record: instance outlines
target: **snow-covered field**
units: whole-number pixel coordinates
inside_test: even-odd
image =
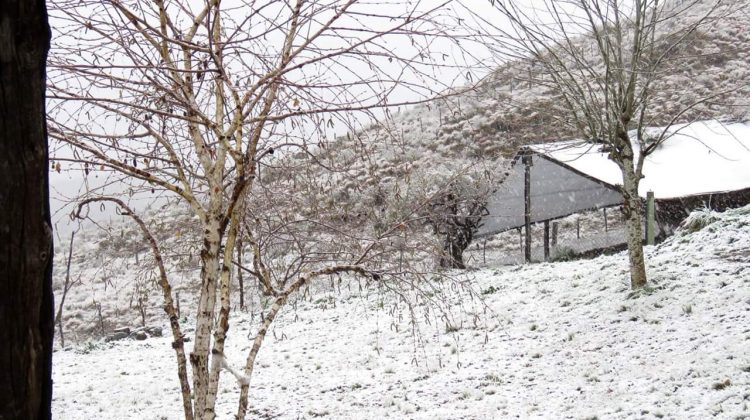
[[[285,310],[263,347],[251,385],[253,418],[359,418],[470,419],[493,418],[616,418],[729,419],[750,417],[750,207],[711,216],[717,219],[697,233],[682,232],[647,251],[650,288],[636,295],[630,293],[625,253],[590,260],[483,269],[468,273],[484,301],[464,299],[454,303],[452,326],[417,304],[415,324],[407,306],[386,295],[322,289]],[[54,353],[54,417],[61,419],[180,419],[181,407],[171,338],[163,338],[82,345]],[[242,364],[249,345],[250,319],[233,321],[227,355],[232,365]],[[227,371],[222,380],[217,410],[220,419],[231,418],[237,407],[238,385]]]

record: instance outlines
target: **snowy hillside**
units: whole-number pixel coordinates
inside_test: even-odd
[[[385,120],[331,140],[316,152],[318,159],[335,171],[318,175],[322,182],[336,185],[335,192],[320,195],[320,200],[325,201],[328,196],[345,196],[332,201],[370,201],[375,189],[387,190],[407,177],[435,177],[459,171],[478,162],[501,161],[514,155],[521,145],[581,137],[566,121],[569,117],[564,104],[540,66],[526,60],[512,60],[503,65],[469,91],[408,109],[391,109]],[[685,40],[681,47],[670,52],[664,69],[654,81],[647,126],[664,126],[683,109],[690,108],[675,123],[718,118],[747,119],[750,115],[748,100],[750,94],[750,33],[746,28],[750,27],[750,0],[724,2],[720,9]],[[661,27],[665,31],[685,24],[681,20],[692,19],[705,12],[704,7],[715,2],[704,2],[695,6],[694,12],[680,15],[676,21]],[[580,37],[580,48],[593,50],[592,41]]]
[[[129,218],[118,216],[102,226],[86,224],[76,229],[70,266],[69,292],[65,297],[62,315],[66,344],[80,344],[92,337],[101,337],[121,326],[141,325],[145,317],[148,324],[154,320],[163,320],[162,298],[157,289],[155,266],[152,254],[136,225]],[[141,214],[158,241],[176,293],[181,293],[182,304],[192,302],[198,277],[198,252],[195,248],[196,221],[186,213],[186,208],[178,205],[165,208],[158,206]],[[59,239],[56,245],[53,277],[56,306],[62,302],[70,244],[70,236]],[[95,207],[92,212],[103,210]]]
[[[646,248],[651,287],[636,296],[629,291],[626,253],[600,257],[592,260],[488,269],[468,273],[472,285],[485,300],[470,299],[461,290],[441,290],[453,316],[443,318],[417,304],[412,318],[410,308],[391,296],[374,291],[361,294],[343,287],[324,287],[288,307],[279,318],[258,358],[258,370],[251,382],[251,406],[254,418],[404,418],[427,419],[526,418],[607,418],[735,419],[750,416],[750,211],[750,206],[720,214],[696,214],[691,225],[660,245]],[[169,337],[144,341],[92,342],[54,353],[54,414],[57,419],[171,419],[180,417],[179,391]],[[230,330],[233,346],[226,353],[231,364],[241,364],[250,342],[250,313],[243,314]],[[229,418],[236,409],[238,388],[232,376],[225,374],[217,408],[219,418]]]

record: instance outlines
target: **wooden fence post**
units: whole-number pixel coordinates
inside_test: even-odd
[[[527,263],[531,262],[531,207],[531,167],[533,164],[531,155],[528,154],[522,158],[525,166],[525,181],[524,185],[525,207],[525,247],[524,251],[525,255],[525,260]]]
[[[557,246],[558,238],[558,231],[559,223],[557,222],[553,222],[552,224],[551,247],[555,247]]]
[[[647,194],[646,217],[646,239],[647,245],[654,245],[655,241],[655,204],[654,195],[653,191],[648,191]]]
[[[603,210],[604,222],[605,232],[608,232],[608,223],[607,212],[607,208],[604,208]]]

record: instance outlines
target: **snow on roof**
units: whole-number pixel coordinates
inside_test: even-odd
[[[674,125],[668,129],[668,139],[652,154],[646,158],[643,171],[644,177],[640,183],[639,194],[645,198],[647,191],[653,191],[656,199],[662,199],[734,191],[750,188],[750,124],[743,122],[721,122],[714,119],[686,124]],[[577,140],[572,141],[529,146],[531,150],[568,166],[582,173],[611,185],[622,185],[622,175],[616,164],[607,158],[607,154],[601,151],[602,146]],[[664,128],[656,128],[649,131],[660,133]]]

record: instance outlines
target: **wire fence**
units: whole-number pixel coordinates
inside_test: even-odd
[[[590,255],[612,250],[624,249],[626,242],[626,234],[623,216],[620,207],[615,207],[604,210],[598,210],[570,216],[550,222],[550,245],[549,260],[573,259],[577,256]],[[467,264],[480,267],[487,266],[510,265],[525,263],[523,229],[514,229],[489,237],[480,239],[467,249],[466,258]],[[531,254],[533,262],[544,261],[544,223],[538,223],[531,226],[532,241]]]

